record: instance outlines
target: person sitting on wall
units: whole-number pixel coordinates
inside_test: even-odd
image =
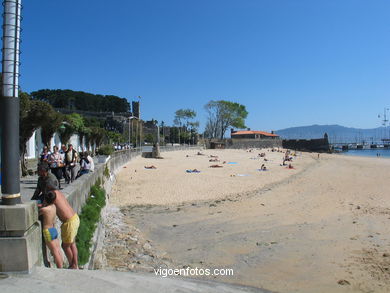
[[[91,161],[89,160],[87,155],[85,151],[84,153],[81,153],[80,166],[80,171],[78,173],[77,178],[81,176],[90,172],[91,168]]]
[[[86,151],[85,154],[86,154],[86,158],[88,159],[90,166],[90,172],[93,172],[94,170],[94,163],[93,159],[90,154],[89,151]]]

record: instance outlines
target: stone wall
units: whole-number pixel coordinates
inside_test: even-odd
[[[226,148],[229,149],[238,149],[257,148],[275,148],[282,147],[282,140],[280,139],[230,139],[226,140]]]
[[[323,152],[327,152],[330,150],[330,146],[328,140],[328,138],[320,138],[322,139],[317,139],[303,140],[305,139],[295,140],[291,139],[289,140],[283,140],[283,148],[294,150],[302,151]]]

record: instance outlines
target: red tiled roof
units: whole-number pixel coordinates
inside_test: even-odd
[[[256,134],[260,134],[265,136],[278,137],[279,135],[266,132],[262,131],[238,131],[236,132],[235,132],[231,134],[232,136],[237,135]]]

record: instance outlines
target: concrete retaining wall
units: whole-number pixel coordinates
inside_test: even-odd
[[[327,136],[326,138],[317,139],[303,140],[305,139],[297,140],[292,140],[294,139],[287,140],[283,140],[283,147],[286,148],[294,150],[304,151],[321,152],[328,152],[330,149],[330,147]]]
[[[276,147],[274,148],[282,147],[282,140],[278,139],[258,139],[260,140],[252,139],[228,139],[226,142],[226,148],[229,149],[237,149],[258,148],[271,148]]]

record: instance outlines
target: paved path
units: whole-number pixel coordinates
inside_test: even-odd
[[[0,275],[0,290],[2,293],[29,292],[33,293],[52,292],[60,293],[77,292],[92,292],[96,293],[105,292],[113,292],[117,293],[121,292],[152,293],[158,292],[181,293],[191,293],[195,292],[210,293],[239,293],[250,292],[269,293],[271,292],[260,289],[213,282],[209,282],[190,279],[174,279],[158,277],[153,274],[142,274],[126,272],[120,272],[96,270],[95,271],[79,270],[61,270],[36,267],[31,274],[26,274]]]

